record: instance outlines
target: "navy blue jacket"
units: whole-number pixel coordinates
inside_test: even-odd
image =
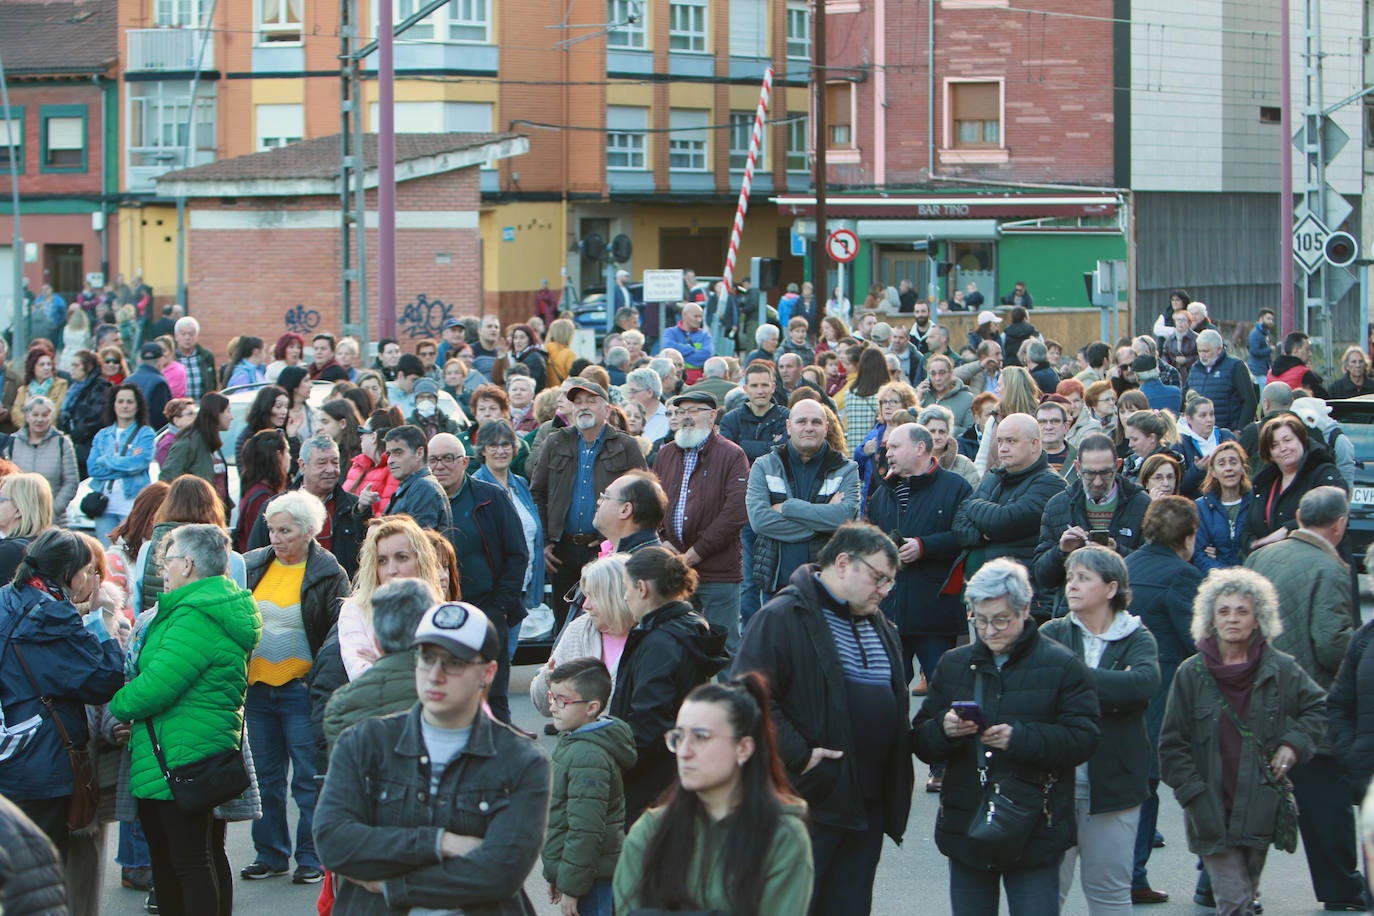
[[[59,733],[39,698],[49,696],[73,743],[84,747],[89,739],[85,705],[104,705],[124,684],[124,654],[114,638],[102,640],[83,627],[80,614],[67,600],[57,600],[33,587],[13,583],[0,589],[0,632],[6,635],[0,650],[0,695],[7,726],[12,728],[39,715],[42,720],[33,739],[8,760],[0,764],[0,793],[12,799],[54,799],[73,794],[72,769]],[[14,652],[17,646],[34,679],[31,683]]]
[[[1155,410],[1167,409],[1177,414],[1180,410],[1182,403],[1182,393],[1179,387],[1164,384],[1159,378],[1153,378],[1140,383],[1140,391],[1148,398],[1150,409]]]
[[[1182,455],[1184,471],[1179,490],[1180,495],[1196,499],[1201,493],[1201,488],[1206,476],[1206,469],[1196,465],[1202,456],[1196,440],[1186,434],[1180,436],[1180,441],[1172,447],[1175,452]],[[1218,444],[1229,441],[1236,441],[1236,435],[1230,430],[1218,427],[1217,432]]]
[[[1253,380],[1245,364],[1223,352],[1210,369],[1200,361],[1194,364],[1188,374],[1187,384],[1189,389],[1212,401],[1215,408],[1217,426],[1236,431],[1254,419],[1258,396]]]
[[[171,399],[170,387],[161,371],[147,363],[143,363],[129,375],[126,381],[139,387],[147,404],[148,417],[151,422],[160,423],[164,415],[165,406]]]
[[[1247,491],[1242,494],[1242,505],[1233,527],[1218,494],[1204,494],[1196,500],[1200,521],[1195,541],[1193,564],[1204,576],[1212,570],[1240,566],[1248,549],[1245,531],[1248,503],[1254,491]],[[1210,546],[1216,548],[1216,559],[1206,556],[1205,549]]]
[[[909,479],[911,492],[906,511],[902,512],[895,493],[895,482],[876,475],[867,508],[867,519],[886,533],[920,538],[923,555],[915,563],[900,566],[893,590],[882,603],[882,610],[898,628],[902,636],[933,635],[955,636],[966,631],[965,611],[959,594],[941,595],[952,568],[962,550],[958,537],[952,530],[953,519],[961,502],[972,494],[972,488],[962,476],[936,466],[931,473]]]
[[[464,600],[474,604],[490,615],[500,613],[511,626],[526,617],[522,592],[530,558],[523,528],[510,496],[498,485],[469,476],[463,486],[471,488],[473,500],[472,520],[474,531],[460,530],[450,522],[444,533],[453,546],[459,561]],[[474,556],[486,564],[492,588],[483,594],[467,590],[468,579],[463,571]]]
[[[775,405],[762,417],[755,416],[747,403],[726,413],[720,423],[720,435],[743,448],[751,465],[761,456],[786,440],[786,422],[789,416],[788,409]]]

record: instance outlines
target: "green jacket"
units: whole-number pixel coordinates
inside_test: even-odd
[[[178,435],[174,440],[160,469],[159,480],[170,483],[178,476],[189,474],[214,484],[214,455],[199,432],[193,429],[184,435]]]
[[[766,862],[767,879],[760,908],[752,916],[793,916],[808,912],[812,891],[814,870],[810,840],[805,824],[805,806],[800,804],[785,806],[771,845],[770,855]],[[644,870],[646,849],[664,809],[652,807],[638,820],[628,834],[615,874],[613,886],[616,913],[627,913],[643,905],[639,895],[639,883]],[[703,813],[700,820],[692,861],[685,864],[691,874],[701,874],[703,850],[710,849],[713,857],[705,888],[698,882],[692,906],[727,913],[734,911],[725,891],[723,864],[719,860],[731,818],[712,823]]]
[[[409,710],[417,701],[414,655],[409,651],[386,654],[355,680],[339,688],[330,696],[324,712],[323,729],[328,754],[332,755],[336,740],[345,729],[364,719],[388,715]]]
[[[1291,657],[1266,644],[1263,648],[1252,691],[1247,725],[1264,748],[1261,756],[1252,741],[1243,738],[1231,817],[1228,823],[1223,809],[1223,768],[1218,736],[1224,717],[1223,699],[1201,676],[1202,655],[1194,655],[1181,664],[1172,682],[1159,742],[1161,774],[1184,810],[1189,851],[1197,855],[1217,854],[1229,847],[1267,848],[1271,843],[1279,795],[1268,778],[1268,764],[1279,744],[1286,744],[1296,752],[1299,766],[1311,759],[1326,729],[1325,694]]]
[[[132,721],[130,787],[136,798],[168,800],[172,797],[150,743],[144,720],[151,719],[171,769],[240,745],[249,657],[259,641],[263,621],[251,594],[220,575],[192,582],[161,597],[158,613],[148,625],[135,677],[110,700],[109,710],[118,721]]]
[[[543,852],[544,878],[564,893],[578,898],[589,893],[595,880],[612,878],[624,836],[625,805],[622,773],[633,765],[637,757],[631,728],[622,720],[606,716],[578,730],[561,734],[552,755],[552,785],[548,830]]]

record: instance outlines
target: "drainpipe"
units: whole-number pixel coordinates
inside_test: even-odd
[[[886,49],[885,32],[887,0],[876,0],[874,8],[874,65],[875,69],[874,86],[874,150],[872,158],[874,170],[874,183],[879,189],[886,186]]]
[[[934,178],[935,174],[935,10],[935,0],[926,0],[928,9],[927,38],[927,139],[928,154],[927,173],[928,179]]]

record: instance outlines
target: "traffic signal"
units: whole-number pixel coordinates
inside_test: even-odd
[[[954,266],[951,262],[938,262],[937,267],[937,276],[944,277],[948,275]]]
[[[1355,261],[1359,253],[1359,245],[1355,238],[1349,233],[1342,231],[1329,233],[1325,241],[1323,251],[1325,260],[1330,264],[1337,267],[1347,267]]]

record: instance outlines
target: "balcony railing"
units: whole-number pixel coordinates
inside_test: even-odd
[[[205,30],[184,28],[134,29],[128,32],[127,72],[188,71],[198,69],[213,70],[215,66],[214,43],[213,34]],[[201,42],[208,37],[208,44],[201,55]]]

